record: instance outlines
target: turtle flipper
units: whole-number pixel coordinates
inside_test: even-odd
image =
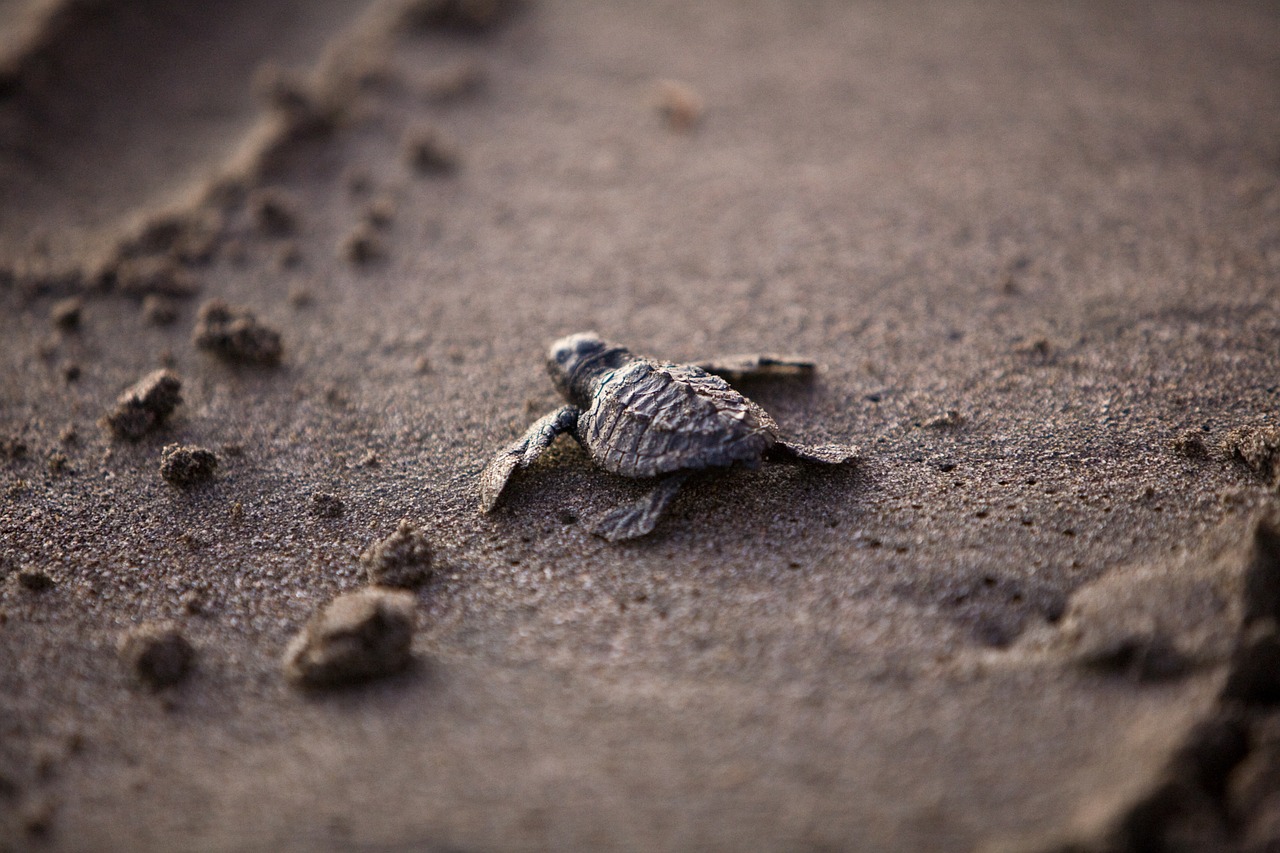
[[[595,524],[591,532],[613,542],[637,538],[650,533],[692,472],[679,472],[662,479],[648,494],[633,503],[617,508],[606,515]]]
[[[850,446],[831,444],[812,446],[803,445],[779,440],[764,455],[772,461],[791,463],[808,463],[838,465],[848,464],[858,460],[858,449]]]
[[[580,410],[573,405],[566,405],[544,416],[530,426],[523,436],[505,447],[488,462],[480,476],[480,504],[483,512],[489,512],[494,508],[513,472],[518,468],[528,467],[542,454],[560,434],[575,431]]]
[[[792,356],[782,356],[763,354],[745,354],[725,357],[697,363],[696,366],[710,373],[720,376],[729,382],[751,379],[784,378],[807,379],[813,377],[817,366],[814,361]]]

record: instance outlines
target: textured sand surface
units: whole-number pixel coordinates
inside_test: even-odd
[[[482,31],[436,21],[403,26],[397,5],[291,0],[267,4],[1,3],[0,124],[0,845],[15,849],[866,850],[1042,849],[1062,843],[1242,850],[1266,833],[1231,772],[1271,712],[1220,700],[1242,619],[1258,617],[1256,579],[1274,568],[1250,531],[1276,495],[1273,479],[1218,450],[1231,429],[1273,427],[1280,390],[1280,17],[1269,3],[1183,4],[527,2]],[[513,484],[495,514],[477,513],[476,478],[487,457],[559,403],[541,365],[551,339],[584,328],[673,361],[749,351],[800,352],[823,365],[814,382],[743,385],[798,440],[858,444],[853,470],[738,470],[691,484],[650,538],[615,546],[589,534],[591,520],[645,489],[597,470],[567,438]],[[299,692],[280,673],[284,646],[319,606],[366,583],[359,555],[408,517],[436,547],[408,672],[337,693]],[[175,687],[150,691],[120,664],[115,644],[132,625],[176,622],[197,650],[195,669]],[[279,365],[232,361],[191,342],[200,303],[215,298],[247,309],[284,342]],[[97,423],[127,387],[160,366],[181,376],[183,404],[139,442],[117,439]],[[212,483],[177,486],[160,477],[161,450],[172,442],[217,453]],[[706,106],[690,129],[673,129],[654,104],[662,79],[681,80]],[[431,137],[456,154],[456,169],[426,168],[406,148]],[[78,329],[53,324],[56,300],[83,297]],[[142,292],[159,288],[178,319],[158,326]],[[413,3],[466,16],[488,4]],[[1187,753],[1207,768],[1183,796]]]

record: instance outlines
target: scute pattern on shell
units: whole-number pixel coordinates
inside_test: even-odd
[[[778,439],[778,426],[766,412],[729,386],[724,380],[692,365],[660,364],[639,357],[600,378],[589,409],[579,417],[578,435],[596,463],[611,472],[630,477],[648,477],[675,471],[727,466],[739,462],[754,465]]]

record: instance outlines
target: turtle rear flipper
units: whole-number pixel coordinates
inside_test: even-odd
[[[663,514],[692,472],[685,471],[673,474],[663,479],[646,495],[633,503],[615,509],[598,521],[592,529],[593,533],[611,542],[638,538],[652,531]]]
[[[858,459],[858,450],[850,446],[831,444],[809,446],[779,440],[765,453],[766,457],[772,461],[788,463],[808,463],[838,465],[850,464]]]
[[[817,366],[814,361],[792,356],[783,356],[764,354],[745,354],[729,356],[702,362],[698,362],[696,366],[709,373],[715,374],[730,382],[754,379],[779,378],[806,379],[812,378],[816,371]]]
[[[544,452],[560,434],[575,432],[580,410],[573,405],[566,405],[544,416],[530,426],[523,436],[505,447],[489,461],[480,476],[480,504],[483,512],[489,512],[494,508],[513,472],[518,468],[528,467]]]

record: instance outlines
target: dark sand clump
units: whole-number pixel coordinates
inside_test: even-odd
[[[161,369],[148,374],[128,389],[118,398],[115,409],[103,417],[102,422],[116,437],[135,441],[162,425],[181,401],[181,379],[169,370]]]
[[[340,497],[331,493],[317,492],[312,494],[309,505],[310,513],[316,517],[325,518],[338,518],[345,512],[345,504]]]
[[[421,127],[407,131],[402,145],[405,159],[408,164],[414,171],[424,175],[447,175],[456,171],[460,166],[461,156],[458,146],[446,138],[436,129]]]
[[[317,612],[289,644],[283,659],[283,671],[291,682],[303,687],[330,687],[359,682],[392,674],[401,670],[409,663],[414,623],[414,598],[408,593],[375,588],[369,588],[341,595]]]
[[[29,567],[22,567],[16,574],[17,583],[24,589],[34,592],[41,592],[49,590],[56,586],[56,580],[46,572],[40,569]]]
[[[83,299],[76,297],[71,297],[55,302],[50,311],[50,320],[56,327],[68,331],[78,329],[81,323],[84,305]]]
[[[1280,429],[1272,427],[1239,427],[1229,431],[1222,439],[1221,449],[1225,458],[1243,465],[1256,474],[1268,480],[1277,473],[1277,464],[1280,460]]]
[[[178,306],[171,298],[158,294],[149,294],[143,298],[142,307],[142,313],[144,321],[153,326],[166,326],[175,322],[178,316]]]
[[[359,265],[366,264],[384,258],[388,252],[384,241],[368,223],[361,223],[353,228],[342,241],[339,248],[340,255],[352,263]]]
[[[1170,443],[1173,450],[1177,453],[1189,459],[1205,459],[1210,455],[1208,447],[1204,440],[1203,432],[1196,429],[1189,429],[1176,436]]]
[[[256,226],[263,233],[270,236],[285,236],[295,232],[299,220],[298,203],[291,195],[282,190],[271,188],[257,191],[250,195],[248,203],[249,211]]]
[[[404,27],[429,29],[436,28],[469,31],[483,31],[494,27],[519,5],[517,0],[414,0],[405,4],[401,19]]]
[[[278,331],[260,323],[250,311],[215,299],[207,301],[201,306],[193,334],[193,344],[228,361],[271,365],[278,364],[282,354],[281,336]]]
[[[195,660],[195,650],[177,627],[168,623],[146,623],[129,630],[120,638],[117,649],[121,661],[129,673],[143,684],[153,689],[157,689],[173,685],[182,680],[192,668]]]
[[[217,455],[212,451],[201,447],[170,444],[163,449],[160,467],[160,473],[163,479],[175,486],[183,488],[205,483],[212,479],[219,463]]]
[[[424,531],[406,519],[402,519],[394,532],[371,546],[362,554],[361,559],[371,584],[405,588],[416,588],[427,582],[433,574],[434,549]]]
[[[47,467],[51,475],[58,475],[71,472],[71,467],[69,457],[60,451],[50,451],[46,458]]]
[[[121,261],[114,270],[116,291],[121,294],[141,298],[153,294],[179,298],[190,298],[198,292],[199,288],[194,276],[177,262],[167,257],[144,257]]]

